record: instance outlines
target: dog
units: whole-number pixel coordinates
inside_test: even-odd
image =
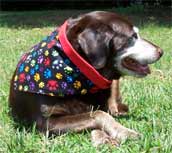
[[[121,76],[130,75],[136,77],[146,77],[150,72],[148,65],[153,63],[159,60],[163,53],[162,49],[149,41],[142,38],[139,34],[139,29],[126,19],[121,16],[111,12],[100,11],[96,11],[81,15],[75,18],[70,18],[61,26],[51,33],[51,35],[45,38],[38,44],[31,48],[31,50],[23,55],[16,69],[11,81],[9,100],[9,104],[13,117],[19,121],[23,121],[29,125],[35,123],[38,130],[44,133],[47,131],[51,134],[58,135],[70,131],[79,132],[88,129],[92,130],[91,135],[92,141],[95,146],[100,144],[109,143],[113,145],[118,145],[120,141],[129,138],[137,138],[140,134],[133,130],[125,127],[114,120],[113,115],[125,115],[128,111],[128,106],[122,103],[119,87],[119,80]]]

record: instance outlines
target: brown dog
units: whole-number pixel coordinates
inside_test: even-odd
[[[9,100],[12,111],[12,115],[20,121],[24,121],[29,124],[35,122],[38,129],[43,132],[48,131],[53,134],[60,134],[69,131],[79,132],[86,129],[94,129],[92,132],[92,139],[94,145],[105,143],[111,143],[116,145],[120,140],[130,137],[134,138],[138,136],[138,133],[123,126],[115,121],[113,117],[105,112],[109,111],[113,115],[117,115],[124,114],[128,111],[128,107],[124,103],[122,105],[119,90],[119,78],[124,75],[132,75],[138,77],[143,77],[150,73],[148,65],[157,61],[162,56],[162,51],[159,47],[140,37],[138,29],[125,19],[118,15],[113,13],[97,11],[82,15],[74,19],[70,18],[58,29],[47,38],[48,43],[44,40],[33,48],[31,52],[25,54],[20,61],[15,72],[11,82],[10,96]],[[67,62],[60,60],[64,57],[68,59]],[[82,72],[81,76],[74,73],[78,71]],[[89,87],[87,87],[85,82],[89,82]],[[80,79],[81,81],[74,79],[75,77]],[[61,71],[60,67],[65,67]],[[64,81],[60,81],[63,77]],[[66,89],[67,85],[70,89]],[[65,74],[61,74],[63,71]]]

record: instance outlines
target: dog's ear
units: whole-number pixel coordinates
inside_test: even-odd
[[[90,63],[92,65],[97,69],[100,69],[104,67],[107,61],[110,51],[109,49],[110,41],[111,40],[113,36],[113,32],[111,28],[98,20],[88,15],[82,15],[77,18],[68,20],[68,28],[67,35],[69,40],[72,44],[75,49],[87,59]]]
[[[86,28],[85,30],[78,35],[78,42],[80,46],[80,47],[86,56],[89,61],[96,69],[100,69],[104,67],[107,61],[107,59],[109,55],[109,48],[110,36],[103,30],[102,32],[100,29]]]

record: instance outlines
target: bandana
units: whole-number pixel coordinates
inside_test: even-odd
[[[66,36],[66,32],[67,22],[65,22],[60,28],[53,31],[50,35],[46,37],[38,44],[31,48],[30,52],[26,53],[22,56],[20,61],[17,66],[16,73],[14,80],[14,89],[20,91],[33,93],[42,94],[53,96],[57,96],[62,97],[72,95],[84,95],[90,93],[94,93],[105,89],[110,88],[111,82],[98,73],[99,72],[79,55],[74,49],[71,45]]]

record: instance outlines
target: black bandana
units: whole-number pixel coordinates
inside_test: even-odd
[[[23,55],[17,67],[16,74],[14,80],[14,86],[15,90],[34,93],[50,95],[51,96],[58,96],[63,97],[63,96],[80,94],[84,95],[88,93],[92,93],[98,91],[100,88],[91,81],[88,77],[84,75],[81,71],[71,60],[66,54],[63,47],[60,42],[58,32],[56,29],[51,35],[45,38],[38,44],[33,47],[30,52]],[[109,88],[111,83],[109,82]]]

